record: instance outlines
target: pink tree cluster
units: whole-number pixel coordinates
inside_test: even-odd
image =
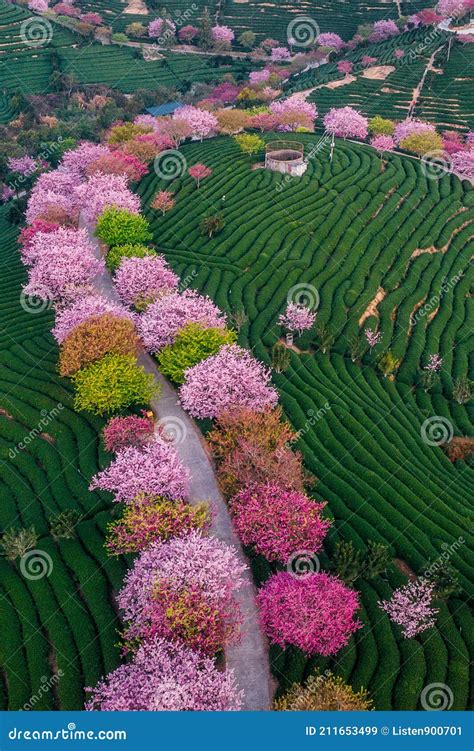
[[[77,18],[81,15],[81,11],[77,8],[75,8],[72,4],[65,2],[60,2],[55,5],[52,9],[56,14],[61,15],[67,16],[73,18]]]
[[[270,561],[277,561],[286,564],[294,553],[304,550],[316,553],[321,549],[323,540],[331,524],[329,520],[322,518],[321,512],[326,504],[317,502],[298,492],[284,489],[277,485],[267,483],[242,490],[231,500],[231,508],[236,528],[240,538],[245,545],[253,546],[256,552]]]
[[[240,561],[235,548],[214,537],[208,537],[198,530],[192,530],[185,535],[164,541],[157,541],[139,555],[125,577],[124,585],[118,596],[118,603],[127,621],[140,624],[144,621],[144,613],[157,581],[169,581],[177,588],[190,585],[198,585],[213,602],[229,602],[235,593],[245,585],[244,574],[247,568]]]
[[[138,650],[132,662],[119,667],[93,689],[86,689],[91,692],[91,697],[86,706],[86,710],[115,711],[219,711],[240,710],[242,695],[238,690],[232,670],[218,670],[212,660],[182,645],[158,637],[149,642],[145,642]]]
[[[102,157],[109,155],[111,151],[109,147],[105,145],[83,141],[74,149],[65,152],[61,162],[61,170],[74,175],[80,180],[85,178],[88,167]]]
[[[21,157],[12,157],[7,160],[7,165],[8,169],[21,175],[26,177],[31,175],[35,172],[38,167],[37,161],[30,156],[26,155]]]
[[[135,156],[124,152],[117,148],[114,152],[100,157],[89,165],[86,171],[88,177],[98,173],[106,175],[125,175],[128,181],[135,182],[141,179],[148,171],[147,165]]]
[[[123,417],[112,417],[104,428],[102,433],[105,450],[112,453],[116,453],[120,450],[127,447],[132,447],[137,448],[143,446],[151,440],[154,430],[154,425],[153,420],[148,416],[131,415]]]
[[[98,26],[102,24],[103,20],[102,16],[98,13],[92,12],[88,12],[81,15],[80,18],[83,22],[91,25]]]
[[[214,418],[226,410],[236,407],[246,407],[259,412],[276,404],[278,400],[278,393],[270,384],[271,374],[262,363],[252,357],[248,351],[236,345],[224,345],[216,355],[211,356],[185,371],[185,381],[179,392],[182,405],[192,416],[202,418]]]
[[[230,27],[223,25],[217,25],[211,28],[211,33],[213,42],[217,45],[221,45],[230,46],[235,37],[235,35]]]
[[[136,125],[149,127],[154,131],[158,133],[160,131],[158,118],[152,115],[148,114],[141,114],[136,116],[133,122]]]
[[[395,128],[394,135],[395,142],[399,144],[406,138],[414,134],[418,134],[426,132],[430,132],[432,133],[436,132],[435,126],[433,124],[414,119],[407,119],[397,124]]]
[[[284,100],[273,102],[270,106],[270,111],[277,119],[278,129],[289,129],[293,130],[302,125],[312,126],[318,115],[316,105],[296,97],[290,97]]]
[[[121,300],[128,305],[145,306],[165,294],[177,288],[179,279],[169,267],[164,258],[158,254],[141,258],[136,257],[128,258],[123,258],[114,276],[114,286]]]
[[[368,120],[359,112],[351,107],[347,106],[340,108],[331,108],[324,118],[324,125],[327,132],[335,136],[344,138],[357,138],[363,140],[368,136]]]
[[[387,151],[392,151],[395,147],[395,143],[394,139],[390,136],[386,135],[378,135],[371,139],[370,143],[378,152],[383,153]]]
[[[118,451],[116,457],[108,467],[94,476],[89,487],[90,490],[100,489],[114,493],[116,502],[132,502],[139,494],[149,497],[160,495],[171,499],[176,498],[183,499],[187,496],[189,487],[189,472],[183,465],[174,448],[170,445],[157,441],[145,444],[144,448],[127,447]]]
[[[150,38],[158,38],[162,36],[167,33],[174,34],[176,30],[176,26],[171,20],[167,19],[160,18],[156,18],[149,23],[148,30],[148,34]]]
[[[148,307],[146,311],[141,315],[138,324],[138,330],[146,348],[153,353],[158,352],[164,347],[173,343],[179,331],[188,323],[198,323],[205,328],[224,328],[226,324],[226,317],[208,297],[200,295],[195,290],[186,290],[182,293],[173,292],[158,299]]]
[[[91,294],[81,297],[76,300],[70,305],[57,311],[54,328],[51,330],[54,337],[59,344],[72,332],[74,328],[85,321],[89,318],[106,313],[111,313],[115,316],[133,319],[133,314],[126,309],[109,301],[109,300],[97,294]]]
[[[104,262],[94,257],[93,248],[84,230],[70,230],[61,228],[51,233],[37,233],[23,255],[25,262],[34,264],[29,273],[28,283],[24,288],[25,295],[34,296],[47,300],[57,300],[72,292],[74,288],[78,288],[89,285],[96,275],[102,273],[104,269]],[[68,236],[63,243],[63,236]]]
[[[279,316],[278,323],[290,331],[297,331],[300,336],[302,332],[311,328],[316,320],[316,312],[312,312],[309,308],[290,301],[287,305],[285,312]]]
[[[199,33],[199,29],[196,27],[191,25],[187,25],[178,30],[178,37],[181,42],[188,43],[192,42],[196,37]]]
[[[177,109],[173,115],[173,120],[185,122],[188,126],[193,136],[202,139],[208,137],[218,131],[218,122],[216,117],[211,113],[190,105],[186,105]]]
[[[354,618],[359,605],[358,595],[335,576],[324,573],[317,573],[298,576],[283,571],[271,576],[260,590],[257,597],[261,612],[262,625],[271,642],[283,647],[294,645],[309,655],[320,654],[326,656],[335,654],[347,644],[352,634],[363,626]]]
[[[473,10],[473,4],[472,0],[440,0],[437,6],[437,11],[444,17],[449,17],[460,18],[469,12],[469,10]]]
[[[267,68],[263,68],[265,69],[254,71],[249,72],[249,80],[252,85],[256,85],[267,82],[270,76],[270,72]]]
[[[77,199],[75,191],[81,181],[79,176],[67,170],[56,169],[52,171],[41,173],[31,192],[26,213],[26,220],[29,225],[37,218],[45,218],[51,209],[62,211],[66,217],[73,217],[77,212]]]
[[[87,222],[94,223],[105,209],[113,206],[136,214],[140,213],[140,199],[127,188],[127,177],[123,175],[105,175],[98,172],[76,188],[75,193],[76,202],[80,204],[82,213]]]
[[[48,233],[55,232],[61,226],[55,222],[50,222],[36,218],[31,225],[22,229],[19,236],[19,243],[22,247],[22,253],[28,250],[33,239],[37,233]]]
[[[48,10],[48,0],[29,0],[28,5],[28,9],[35,12],[40,13]]]
[[[416,580],[394,591],[390,600],[379,602],[380,608],[385,611],[393,622],[401,626],[404,638],[411,638],[435,625],[438,610],[432,607],[433,591],[433,585],[429,582],[422,580]]]
[[[347,60],[341,60],[337,65],[337,70],[341,73],[347,75],[351,73],[353,69],[353,64],[351,61]]]
[[[369,37],[369,41],[374,42],[378,42],[383,41],[399,34],[400,32],[395,22],[390,19],[382,19],[374,23],[372,32]]]
[[[469,180],[474,183],[474,148],[469,150],[456,152],[451,157],[452,169],[460,178]]]
[[[319,46],[331,48],[338,51],[342,50],[345,45],[344,41],[342,39],[338,34],[330,32],[326,32],[319,35],[316,40]]]
[[[280,47],[275,47],[271,49],[271,60],[274,62],[282,62],[291,59],[291,55],[290,51],[287,47],[283,47],[279,46]]]

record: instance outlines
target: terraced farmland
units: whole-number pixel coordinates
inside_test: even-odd
[[[416,709],[423,685],[444,681],[454,692],[454,709],[469,706],[469,653],[472,648],[472,622],[466,601],[473,584],[469,565],[470,493],[474,469],[463,463],[452,465],[438,446],[427,445],[420,436],[425,419],[437,415],[449,420],[458,436],[472,432],[472,409],[451,400],[452,378],[466,373],[472,342],[472,266],[473,188],[448,175],[438,180],[426,179],[417,161],[392,154],[383,172],[375,152],[366,147],[338,141],[332,165],[323,149],[311,160],[305,177],[292,180],[251,166],[232,141],[223,138],[182,148],[188,164],[203,162],[214,170],[198,192],[188,176],[167,184],[149,175],[139,186],[146,208],[157,189],[174,190],[177,206],[163,218],[150,210],[156,242],[183,279],[213,297],[218,305],[229,311],[245,311],[248,319],[240,331],[240,341],[269,363],[271,348],[281,333],[276,321],[292,288],[300,283],[318,289],[320,299],[318,322],[330,325],[336,336],[329,356],[322,353],[313,334],[301,338],[286,373],[274,376],[288,417],[301,435],[299,443],[309,470],[318,478],[314,497],[326,499],[335,523],[325,552],[330,555],[337,540],[351,540],[362,550],[369,539],[388,543],[395,562],[385,578],[361,582],[364,627],[335,660],[308,660],[298,651],[272,649],[272,667],[282,687],[307,675],[313,665],[331,666],[355,686],[366,685],[379,709]],[[416,639],[404,640],[376,604],[405,580],[399,569],[407,566],[417,574],[457,540],[451,561],[462,579],[463,593],[442,607],[436,627]],[[375,369],[374,356],[366,355],[361,366],[350,362],[349,337],[364,326],[379,324],[384,344],[402,360],[396,380],[384,379]],[[445,359],[441,386],[429,394],[413,386],[417,369],[435,351]],[[200,222],[207,211],[225,210],[225,229],[211,241],[201,235]],[[439,296],[430,314],[409,321],[421,303]],[[252,560],[257,581],[269,571],[260,558]],[[453,280],[443,295],[438,293],[445,280]],[[299,136],[309,146],[315,136]]]
[[[103,673],[114,668],[119,662],[115,641],[118,623],[111,596],[112,590],[120,585],[124,570],[123,561],[107,558],[103,546],[104,530],[110,518],[109,504],[100,494],[88,492],[88,482],[103,460],[98,441],[100,421],[87,414],[79,415],[71,409],[71,385],[56,375],[57,351],[49,332],[52,316],[50,311],[29,312],[20,303],[20,291],[26,275],[16,248],[16,230],[8,225],[3,207],[0,211],[2,273],[1,280],[2,342],[0,361],[0,445],[2,469],[0,483],[0,526],[2,533],[8,529],[34,527],[38,535],[36,548],[40,569],[43,564],[50,575],[38,578],[33,561],[25,565],[23,575],[18,558],[15,564],[0,556],[0,626],[2,637],[0,648],[0,709],[82,709],[84,699],[83,686],[94,684]],[[54,541],[50,534],[49,520],[65,509],[76,509],[81,515],[76,538]]]

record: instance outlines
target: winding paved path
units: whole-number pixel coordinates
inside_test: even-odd
[[[181,431],[182,440],[176,442],[175,447],[184,465],[190,470],[191,478],[189,499],[192,504],[207,500],[213,511],[212,534],[234,547],[243,563],[248,564],[241,545],[233,527],[227,506],[217,486],[212,466],[203,445],[201,435],[193,421],[181,407],[174,389],[158,370],[154,361],[148,354],[142,353],[138,359],[146,371],[152,374],[161,387],[161,397],[152,400],[152,409],[165,426]],[[233,670],[239,687],[245,691],[243,710],[267,710],[270,706],[273,693],[273,686],[268,659],[268,644],[261,630],[255,596],[255,589],[249,568],[245,576],[248,584],[235,594],[243,616],[241,642],[226,649],[226,665]],[[96,278],[95,285],[102,295],[114,302],[121,303],[114,289],[110,274],[106,271]],[[87,227],[96,257],[103,258],[99,243],[81,217],[80,226]]]

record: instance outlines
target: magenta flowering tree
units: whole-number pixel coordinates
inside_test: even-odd
[[[422,579],[417,579],[400,588],[395,590],[390,600],[379,602],[379,607],[386,612],[391,620],[402,628],[404,638],[412,638],[435,625],[438,610],[432,607],[432,603],[434,588],[431,583]]]
[[[366,328],[363,332],[371,350],[378,344],[380,343],[382,336],[380,332],[377,332],[370,328]]]
[[[451,17],[460,18],[466,14],[470,10],[472,10],[472,0],[440,0],[436,7],[437,11],[444,17]]]
[[[142,308],[146,306],[161,296],[177,288],[179,279],[169,267],[164,257],[157,255],[142,257],[123,258],[114,276],[114,286],[119,296],[124,303]]]
[[[215,46],[229,48],[231,44],[235,37],[234,33],[230,27],[222,25],[217,25],[211,28],[211,32],[212,40]]]
[[[218,120],[212,113],[189,105],[185,105],[174,112],[173,116],[173,120],[184,121],[190,129],[191,135],[202,140],[218,131]]]
[[[245,349],[234,344],[223,346],[217,353],[185,371],[185,381],[179,392],[182,405],[192,416],[202,418],[213,418],[234,407],[246,407],[259,412],[274,406],[278,400],[278,395],[275,389],[269,385],[271,378],[271,372]]]
[[[351,61],[347,60],[342,60],[338,62],[337,67],[338,72],[342,73],[346,75],[350,74],[352,72],[353,68],[353,64]]]
[[[116,457],[108,467],[94,476],[89,486],[90,490],[100,489],[114,493],[116,502],[132,502],[138,495],[142,494],[147,497],[160,495],[171,499],[175,498],[182,499],[187,497],[189,486],[189,472],[183,465],[175,450],[171,445],[158,441],[145,444],[144,448],[127,447],[118,451]]]
[[[82,213],[86,221],[93,223],[105,209],[112,207],[123,209],[136,214],[140,213],[140,199],[127,188],[127,175],[105,175],[99,172],[90,177],[87,181],[78,186],[75,191],[76,201],[80,204]]]
[[[300,336],[303,331],[311,328],[316,320],[316,312],[312,312],[309,308],[290,301],[287,305],[285,312],[279,316],[278,323],[287,329],[292,332],[297,331]]]
[[[33,239],[37,233],[48,233],[55,232],[61,226],[55,222],[50,222],[39,219],[37,219],[29,226],[22,229],[19,236],[19,243],[22,247],[21,252],[22,254],[27,251]]]
[[[291,55],[290,51],[287,47],[283,47],[275,47],[271,49],[271,60],[274,62],[282,62],[291,59]]]
[[[461,178],[469,180],[474,183],[474,148],[457,152],[451,155],[452,170]]]
[[[343,40],[338,34],[330,32],[319,34],[316,40],[319,46],[331,48],[336,51],[340,51],[345,45]]]
[[[199,29],[196,27],[191,25],[187,25],[178,30],[178,37],[179,41],[185,43],[189,43],[193,41],[199,33]]]
[[[132,446],[136,448],[144,445],[150,441],[153,435],[154,429],[154,424],[153,419],[148,416],[144,412],[143,416],[135,415],[131,415],[123,417],[112,417],[104,428],[102,433],[105,450],[108,452],[115,453],[124,448]]]
[[[90,24],[94,26],[98,26],[102,24],[103,20],[102,16],[98,13],[92,12],[81,14],[80,19],[85,23]]]
[[[67,336],[72,332],[74,328],[89,318],[111,312],[114,316],[133,319],[133,314],[125,308],[111,302],[107,299],[97,294],[89,294],[80,297],[67,307],[61,308],[56,312],[55,324],[52,330],[52,334],[58,343],[62,343]]]
[[[85,179],[86,171],[91,164],[100,158],[111,154],[111,150],[106,145],[83,141],[75,148],[64,153],[61,163],[61,169],[66,171],[70,174],[74,175],[80,180]]]
[[[148,30],[148,34],[150,38],[156,39],[162,36],[167,35],[173,35],[176,31],[176,26],[170,19],[156,18],[149,23]]]
[[[245,545],[253,546],[256,552],[271,561],[277,561],[286,564],[294,553],[301,551],[319,552],[322,546],[322,542],[331,524],[329,520],[322,518],[321,512],[326,504],[317,502],[298,492],[284,489],[277,485],[269,483],[263,485],[256,485],[241,491],[231,500],[231,509],[238,534]]]
[[[296,97],[290,97],[284,100],[273,102],[270,106],[270,112],[277,117],[280,117],[293,112],[299,113],[306,117],[313,122],[317,118],[318,114],[316,106],[311,103]]]
[[[206,328],[225,328],[226,322],[226,317],[208,297],[200,295],[194,290],[186,290],[182,293],[173,292],[154,301],[141,316],[138,322],[138,330],[146,348],[153,353],[158,352],[164,347],[173,343],[179,331],[188,323],[197,323]]]
[[[364,55],[361,59],[361,62],[364,67],[368,67],[372,65],[377,62],[377,58],[368,55]]]
[[[249,72],[249,78],[250,84],[255,85],[259,84],[264,83],[270,78],[270,72],[267,68],[263,68],[265,69],[254,71]]]
[[[430,354],[428,362],[426,366],[425,365],[425,370],[431,371],[436,373],[440,371],[443,362],[443,358],[438,354]]]
[[[203,534],[200,530],[191,530],[186,534],[163,541],[156,541],[136,558],[132,567],[126,575],[124,585],[118,596],[118,603],[127,621],[140,624],[145,621],[144,611],[152,596],[157,581],[167,581],[172,583],[176,589],[193,584],[199,586],[212,602],[230,602],[235,592],[247,584],[243,577],[247,567],[241,563],[235,549],[223,541]]]
[[[93,254],[93,248],[88,238],[85,230],[73,230],[61,228],[51,233],[37,233],[32,240],[28,248],[23,251],[23,259],[25,263],[34,264],[29,273],[28,283],[24,288],[24,294],[50,300],[56,300],[65,295],[70,294],[73,288],[85,286],[91,283],[96,275],[102,273],[105,267],[103,260],[96,259]]]
[[[201,180],[205,179],[212,174],[212,169],[201,163],[192,166],[188,168],[188,173],[196,182],[197,187],[199,190]]]
[[[383,41],[399,34],[400,32],[395,22],[391,19],[381,19],[383,20],[376,21],[373,26],[373,30],[369,37],[369,41],[374,42],[378,42]]]
[[[395,142],[398,144],[406,138],[412,135],[428,132],[434,133],[436,132],[435,127],[433,124],[414,119],[406,119],[395,126],[394,136]]]
[[[387,151],[392,151],[395,147],[395,143],[394,139],[390,136],[386,135],[378,135],[371,139],[370,143],[378,152],[382,154]]]
[[[368,136],[368,120],[359,112],[351,107],[347,106],[340,108],[331,108],[324,118],[324,124],[326,131],[334,136],[345,138],[355,138],[363,140]]]
[[[7,160],[7,165],[8,169],[19,174],[23,176],[31,176],[38,169],[38,165],[35,159],[30,156],[26,155],[21,157],[12,157]]]
[[[403,58],[405,55],[405,53],[403,49],[397,48],[393,53],[395,58],[399,60]]]
[[[218,670],[212,660],[181,644],[156,637],[139,648],[132,662],[121,666],[110,674],[93,689],[89,688],[92,697],[86,704],[86,710],[115,711],[219,711],[240,710],[243,693],[238,690],[232,670]]]
[[[314,573],[300,576],[286,572],[281,572],[271,576],[258,592],[257,599],[260,607],[262,624],[270,641],[283,647],[294,645],[309,655],[320,654],[326,656],[335,654],[347,644],[352,634],[363,626],[354,618],[359,605],[358,594],[349,588],[337,577],[324,573]]]

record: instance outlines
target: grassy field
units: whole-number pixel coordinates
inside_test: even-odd
[[[378,709],[416,709],[422,687],[432,682],[446,682],[454,692],[454,709],[469,705],[469,655],[472,626],[467,603],[472,581],[467,544],[459,544],[451,559],[462,580],[463,594],[443,605],[435,628],[416,640],[403,640],[376,603],[406,580],[399,567],[405,565],[418,574],[459,538],[467,541],[470,524],[469,498],[474,469],[463,463],[451,464],[440,448],[423,442],[420,429],[426,418],[438,415],[451,421],[455,434],[466,435],[472,430],[472,409],[451,400],[452,378],[467,372],[472,333],[470,243],[472,248],[473,190],[450,175],[438,180],[426,179],[416,161],[392,155],[384,172],[373,150],[338,141],[332,165],[324,151],[314,157],[304,178],[291,180],[263,170],[253,170],[230,139],[219,139],[182,148],[188,164],[203,162],[214,170],[198,192],[187,176],[167,184],[149,175],[139,187],[155,232],[155,241],[177,271],[228,311],[244,310],[249,319],[241,330],[240,341],[268,363],[271,347],[281,334],[276,322],[291,289],[301,283],[319,291],[318,323],[328,323],[337,334],[330,355],[322,354],[312,334],[298,341],[300,353],[292,352],[290,370],[275,377],[287,416],[301,435],[299,443],[309,470],[318,478],[314,497],[326,499],[335,523],[325,551],[330,556],[336,540],[351,540],[362,550],[369,539],[387,543],[396,562],[384,578],[361,582],[362,618],[367,625],[334,661],[309,661],[299,652],[272,650],[273,669],[282,687],[305,676],[314,664],[330,665],[354,685],[368,686]],[[381,326],[384,347],[390,347],[401,360],[397,380],[385,379],[376,371],[373,356],[366,356],[361,366],[350,362],[348,341],[351,334],[369,324]],[[417,369],[431,353],[440,351],[445,360],[441,385],[430,395],[413,385]],[[434,314],[423,316],[410,327],[409,319],[420,303],[436,295],[442,282],[463,272],[442,297]],[[205,213],[224,208],[226,227],[211,241],[200,234],[199,224]],[[157,188],[174,190],[177,206],[163,218],[147,208]],[[268,566],[256,558],[253,563],[257,581],[268,574]],[[384,291],[378,307],[373,301],[380,290]],[[308,147],[314,136],[303,136]]]
[[[97,439],[102,422],[86,414],[78,414],[72,411],[71,386],[56,374],[58,352],[49,331],[53,312],[32,310],[21,304],[20,294],[26,275],[16,247],[16,230],[8,225],[3,207],[0,211],[1,307],[2,321],[0,367],[0,529],[35,527],[38,537],[36,551],[50,575],[35,579],[23,573],[18,559],[13,563],[0,556],[0,628],[2,635],[0,647],[0,709],[18,710],[29,704],[36,710],[59,709],[79,710],[83,708],[84,686],[94,685],[100,676],[118,665],[120,655],[115,645],[118,622],[110,593],[121,585],[124,572],[123,561],[107,558],[103,547],[105,527],[110,519],[110,504],[100,494],[88,492],[89,479],[105,461]],[[52,540],[49,521],[64,509],[76,509],[81,516],[75,539]]]

